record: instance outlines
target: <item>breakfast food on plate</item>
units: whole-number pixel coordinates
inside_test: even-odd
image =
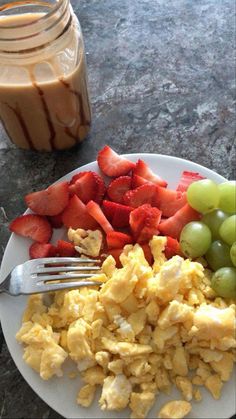
[[[172,401],[168,403],[165,404],[161,409],[158,415],[158,418],[169,419],[180,419],[184,417],[189,413],[191,409],[191,405],[189,402],[180,400],[181,401],[176,400],[178,401]]]
[[[159,392],[169,393],[173,384],[177,387],[186,403],[179,402],[178,408],[182,413],[178,417],[182,417],[191,400],[201,397],[201,386],[205,386],[215,399],[219,399],[223,383],[230,378],[235,358],[235,301],[219,298],[211,288],[211,272],[207,270],[199,263],[177,256],[167,260],[164,253],[166,237],[154,236],[150,242],[155,264],[149,265],[139,244],[125,246],[120,258],[123,267],[117,268],[114,259],[110,254],[102,264],[103,286],[99,289],[77,289],[70,291],[60,291],[51,295],[51,305],[44,305],[42,294],[31,296],[24,314],[22,327],[17,334],[17,340],[24,344],[24,359],[28,365],[37,371],[43,379],[48,379],[55,375],[62,376],[62,365],[69,356],[76,364],[84,384],[79,390],[77,402],[87,408],[92,402],[97,388],[102,388],[99,403],[102,410],[119,410],[129,406],[132,412],[130,418],[145,418],[152,406]],[[158,417],[176,417],[163,415],[171,411],[171,407],[165,406]]]
[[[50,304],[45,305],[42,295],[30,296],[24,315],[22,325],[16,336],[18,341],[24,345],[24,361],[45,379],[63,375],[62,366],[66,359],[71,359],[76,364],[84,384],[78,391],[77,402],[84,407],[91,406],[97,389],[101,389],[99,404],[102,410],[120,410],[126,407],[131,408],[131,418],[146,418],[160,392],[169,394],[173,385],[180,391],[182,400],[173,400],[163,406],[159,406],[158,418],[182,418],[190,412],[192,400],[201,401],[201,386],[205,387],[215,399],[219,399],[224,382],[229,380],[236,357],[235,320],[236,277],[235,256],[236,251],[235,222],[235,182],[226,182],[220,187],[197,173],[183,171],[176,190],[168,189],[166,181],[152,171],[143,160],[139,160],[136,164],[119,155],[106,145],[98,154],[98,164],[102,174],[113,177],[109,183],[99,174],[88,171],[75,174],[69,182],[60,182],[44,190],[26,195],[26,202],[38,213],[20,216],[10,224],[10,230],[34,240],[29,249],[30,257],[67,256],[82,255],[101,259],[103,263],[98,279],[104,284],[100,287],[88,287],[51,293]],[[67,230],[68,241],[59,240],[55,243],[50,243],[52,228],[59,228],[62,223]],[[52,198],[61,188],[62,192],[58,207]]]
[[[78,229],[74,230],[71,228],[69,228],[68,233],[68,239],[74,244],[74,248],[78,253],[86,255],[92,257],[98,257],[101,252],[102,245],[103,241],[103,236],[100,230],[90,230]]]

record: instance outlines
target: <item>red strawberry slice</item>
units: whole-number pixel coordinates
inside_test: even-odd
[[[152,253],[150,247],[148,243],[144,244],[141,245],[141,246],[143,250],[145,258],[149,264],[150,265],[152,265],[154,261]]]
[[[132,180],[132,189],[138,188],[138,187],[148,183],[153,183],[144,178],[138,175],[134,174],[133,173]]]
[[[31,259],[53,257],[57,255],[57,248],[50,243],[40,243],[36,242],[32,244],[29,249],[29,255]]]
[[[101,171],[106,175],[112,177],[116,177],[128,174],[135,167],[135,163],[134,163],[123,157],[119,155],[107,145],[103,148],[103,149],[99,151],[97,158],[98,165]]]
[[[120,204],[106,200],[103,200],[102,207],[102,209],[105,215],[109,221],[112,221],[113,217],[114,214],[117,206],[121,206],[121,204]]]
[[[179,240],[180,234],[184,226],[188,223],[192,221],[196,221],[200,219],[201,215],[187,204],[186,204],[172,216],[165,220],[160,223],[159,228],[160,231],[163,235],[170,236]]]
[[[169,236],[167,236],[167,242],[165,248],[165,256],[169,259],[174,256],[177,255],[183,256],[182,255],[182,251],[181,253],[180,245],[177,239],[175,239]]]
[[[156,194],[156,185],[148,183],[147,183],[133,190],[128,191],[124,196],[124,203],[134,208],[136,208],[144,204],[152,204],[155,196]]]
[[[63,226],[62,217],[62,213],[59,214],[54,216],[48,216],[48,219],[53,228],[61,228]]]
[[[93,217],[106,233],[113,231],[113,228],[102,211],[102,210],[98,204],[91,200],[86,206],[87,210],[91,217]]]
[[[25,196],[25,201],[28,207],[34,212],[39,215],[43,215],[50,216],[58,215],[60,213],[64,210],[68,203],[69,197],[69,189],[68,182],[60,182],[50,186],[47,189],[36,192],[31,193]]]
[[[57,243],[57,252],[59,256],[64,257],[71,257],[75,256],[76,252],[76,251],[73,244],[63,240],[58,240]]]
[[[148,204],[145,204],[139,207],[140,208],[135,209],[130,213],[129,222],[132,233],[135,239],[137,239],[142,229],[145,224],[145,221],[148,216],[148,211],[150,211],[152,207]]]
[[[187,191],[189,185],[194,182],[199,180],[204,179],[199,173],[187,171],[183,171],[181,175],[181,178],[177,187],[176,190],[182,192]]]
[[[91,199],[98,203],[101,203],[105,192],[105,185],[104,181],[101,176],[94,172],[89,171],[87,172],[81,172],[73,176],[73,177],[70,183],[69,190],[71,195],[75,194],[81,199],[83,203],[87,204]]]
[[[117,248],[121,248],[125,246],[127,244],[131,244],[133,243],[133,239],[130,235],[120,232],[116,231],[112,231],[108,233],[106,237],[108,248],[108,249]]]
[[[157,235],[159,234],[158,227],[159,222],[155,215],[154,216],[151,222],[150,223],[152,225],[148,226],[150,225],[145,225],[140,232],[138,237],[137,239],[137,243],[141,243],[140,244],[149,242],[149,240],[151,240],[153,236],[153,235]],[[149,224],[149,222],[149,221],[146,222]],[[149,219],[150,221],[150,218]]]
[[[152,204],[157,207],[162,211],[162,215],[165,217],[169,217],[173,215],[181,208],[187,203],[186,193],[184,192],[179,192],[174,190],[168,189],[162,187],[156,186],[156,189],[157,193],[155,197],[155,203]]]
[[[153,236],[159,234],[159,225],[161,217],[161,212],[159,209],[155,208],[148,204],[145,204],[133,210],[130,214],[130,226],[135,240],[139,243],[145,243],[149,241]]]
[[[62,219],[63,223],[67,228],[71,228],[75,229],[80,228],[87,230],[89,229],[94,230],[98,228],[98,224],[96,222],[93,217],[90,216],[88,212],[85,204],[79,199],[77,195],[75,195],[70,198],[69,203],[64,211],[62,215]]]
[[[32,214],[23,215],[18,217],[10,223],[9,228],[12,232],[16,233],[24,237],[28,237],[40,243],[47,243],[51,239],[52,233],[52,228],[48,220],[44,217],[38,215]]]
[[[167,186],[167,182],[164,180],[159,176],[155,174],[154,173],[143,160],[138,160],[138,163],[137,161],[136,166],[133,172],[134,175],[136,175],[140,176],[153,183],[160,186],[165,187]]]
[[[134,208],[128,206],[109,201],[105,200],[103,202],[103,211],[107,218],[111,223],[114,228],[121,228],[129,226],[129,217],[130,213],[133,209]]]
[[[131,189],[131,180],[132,180],[130,176],[120,176],[112,181],[109,185],[107,191],[108,197],[113,201],[119,203],[123,203],[123,198],[125,193]]]

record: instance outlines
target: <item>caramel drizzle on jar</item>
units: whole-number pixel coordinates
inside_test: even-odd
[[[56,133],[50,114],[47,103],[45,99],[43,90],[39,87],[36,81],[34,76],[33,71],[30,71],[30,77],[33,85],[37,91],[39,95],[42,106],[43,111],[45,115],[45,118],[47,122],[48,128],[50,133],[49,142],[52,150],[56,149],[54,141],[56,134]]]
[[[75,95],[79,103],[80,114],[81,120],[81,125],[86,126],[86,125],[89,126],[90,124],[90,122],[86,119],[85,112],[83,104],[83,101],[81,93],[71,88],[70,84],[63,79],[61,77],[59,80],[71,93]],[[87,93],[87,88],[86,90],[86,95]]]
[[[25,139],[28,144],[30,149],[35,150],[37,150],[36,149],[33,142],[25,121],[23,117],[20,109],[17,103],[15,108],[7,103],[5,103],[6,106],[13,111],[21,127],[24,134]],[[1,121],[6,131],[10,138],[11,138],[5,125],[3,120],[1,117]]]
[[[81,84],[86,97],[85,100],[87,101],[89,113],[89,119],[86,118],[86,112],[85,112],[82,94],[78,91],[72,88],[70,84],[61,77],[58,77],[58,81],[72,94],[75,96],[78,103],[80,122],[76,130],[76,133],[74,134],[69,127],[64,127],[64,131],[66,135],[74,140],[74,144],[80,142],[79,129],[82,126],[86,127],[90,127],[90,122],[91,114],[87,87],[83,80],[81,80]],[[50,112],[43,90],[36,81],[34,74],[34,70],[33,66],[28,69],[29,76],[33,86],[36,90],[38,94],[40,99],[41,105],[47,124],[49,132],[49,137],[48,141],[52,150],[56,150],[57,148],[55,142],[56,134],[56,130],[53,121],[51,117]],[[16,104],[16,107],[11,106],[7,103],[3,103],[9,108],[13,111],[21,127],[25,140],[28,145],[30,149],[36,150],[28,128],[26,123],[20,110],[19,104]],[[2,125],[10,138],[9,130],[7,130],[6,125],[1,117]],[[53,67],[55,72],[57,66]]]

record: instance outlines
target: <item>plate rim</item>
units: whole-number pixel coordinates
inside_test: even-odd
[[[199,171],[202,169],[212,175],[217,177],[220,183],[228,180],[227,179],[213,170],[200,164],[184,158],[178,157],[171,155],[155,153],[148,153],[126,153],[118,154],[123,157],[139,160],[146,157],[150,158],[165,159],[173,161],[183,162],[185,164],[190,164],[193,166],[192,171]],[[1,322],[3,335],[9,352],[14,363],[18,371],[19,371],[23,378],[38,397],[48,406],[59,414],[64,417],[60,410],[57,409],[57,406],[52,406],[52,404],[47,401],[45,395],[39,394],[37,390],[35,390],[34,385],[27,376],[25,369],[20,367],[15,359],[15,351],[12,351],[8,344],[8,339],[7,341],[6,334],[7,328],[5,322]],[[81,171],[85,170],[86,167],[95,165],[98,172],[101,172],[97,163],[97,160],[93,160],[93,161],[86,163],[81,166],[77,167],[69,172],[62,176],[54,182],[49,185],[55,184],[74,174],[74,172]],[[0,274],[1,274],[3,267],[6,263],[7,254],[14,239],[15,234],[13,232],[9,238],[6,246],[4,252],[1,263],[0,270]],[[30,212],[32,212],[28,208],[23,214]],[[0,315],[2,318],[2,311],[0,303]],[[232,412],[232,416],[233,414],[236,412]],[[38,376],[39,380],[41,378]]]

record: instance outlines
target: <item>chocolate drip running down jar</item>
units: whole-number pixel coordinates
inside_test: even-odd
[[[0,120],[12,142],[22,148],[43,151],[60,150],[69,148],[82,141],[88,134],[91,122],[91,114],[87,83],[87,75],[83,40],[80,25],[72,9],[69,0],[48,1],[26,0],[7,3],[1,1],[0,12]]]

